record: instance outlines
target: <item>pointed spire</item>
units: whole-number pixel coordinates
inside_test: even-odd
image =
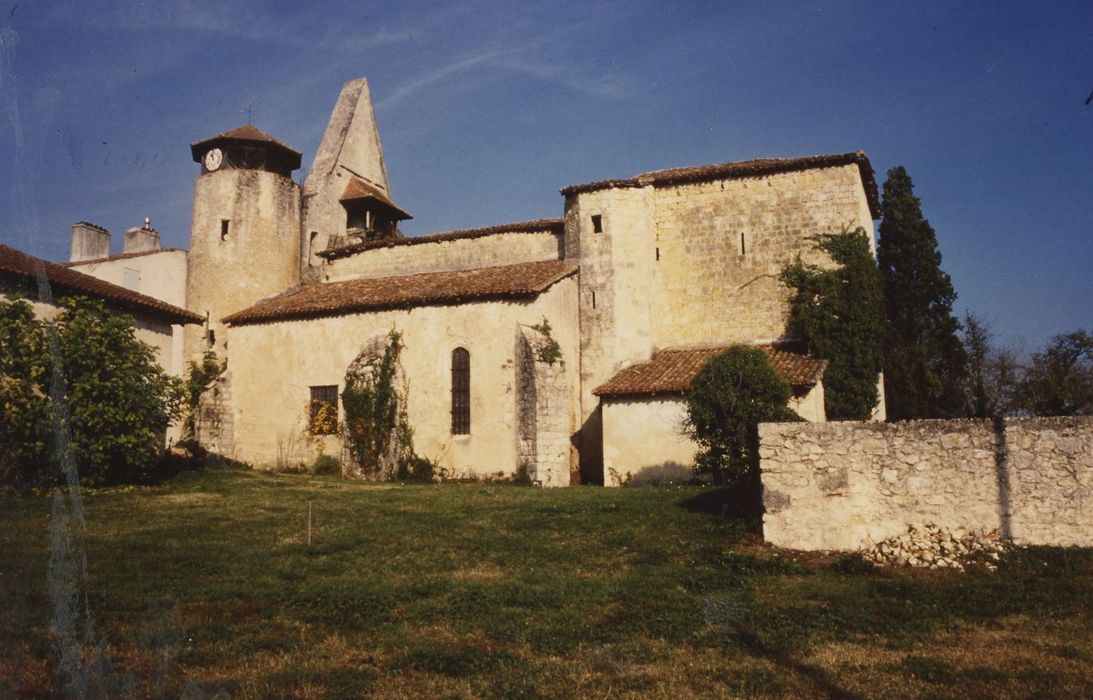
[[[342,168],[385,192],[389,192],[388,179],[367,80],[359,77],[344,84],[328,124],[305,185],[305,191],[310,191],[320,186],[320,180]]]
[[[351,180],[356,179],[373,188],[388,201],[392,201],[387,174],[367,80],[359,77],[344,84],[305,182],[304,194],[302,267],[305,279],[315,276],[309,270],[323,263],[315,254],[325,249],[331,237],[346,235],[346,211],[339,200]]]

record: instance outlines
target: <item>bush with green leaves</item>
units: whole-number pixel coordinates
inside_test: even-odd
[[[757,425],[762,422],[800,421],[800,417],[786,406],[792,395],[790,384],[772,368],[766,352],[759,348],[737,345],[710,358],[696,376],[687,395],[683,432],[700,446],[701,450],[696,457],[696,470],[711,473],[714,483],[749,481],[757,476],[758,444]]]
[[[883,299],[880,275],[871,251],[868,234],[860,228],[815,237],[816,245],[836,263],[837,267],[830,269],[805,264],[799,260],[782,271],[781,280],[793,290],[787,335],[801,339],[808,353],[830,361],[823,378],[826,416],[833,420],[868,420],[879,400],[877,382],[882,363],[883,321]]]
[[[154,480],[167,426],[179,416],[183,390],[179,379],[168,376],[156,362],[152,348],[135,337],[131,317],[105,308],[101,302],[77,297],[61,300],[62,312],[49,322],[35,319],[28,303],[21,301],[0,303],[0,383],[5,412],[0,423],[5,439],[0,457],[5,463],[0,473],[9,483],[38,484],[55,482],[60,476],[61,455],[70,452],[82,483],[93,485]]]
[[[25,485],[37,481],[42,467],[46,463],[50,429],[50,407],[46,388],[49,375],[47,344],[43,326],[35,317],[30,305],[22,300],[6,301],[0,298],[0,484]]]
[[[309,469],[311,474],[318,475],[339,474],[341,471],[341,463],[338,458],[330,455],[319,454]]]

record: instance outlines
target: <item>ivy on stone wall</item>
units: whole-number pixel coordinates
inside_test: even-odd
[[[200,362],[190,361],[187,364],[186,378],[184,384],[183,429],[183,436],[187,439],[192,439],[196,437],[196,420],[201,398],[220,378],[225,370],[225,366],[218,358],[214,351],[208,350],[204,354]]]
[[[413,431],[409,423],[406,410],[406,397],[408,392],[399,361],[403,346],[401,334],[393,329],[388,335],[385,343],[366,347],[351,364],[345,376],[344,389],[341,395],[345,416],[344,434],[346,457],[366,479],[392,479],[407,471],[416,460],[413,445]]]
[[[541,323],[530,326],[531,329],[539,333],[543,336],[543,340],[534,345],[534,350],[537,361],[552,365],[561,358],[561,351],[559,343],[554,339],[551,333],[552,329],[548,320],[544,317]]]
[[[878,403],[877,379],[882,366],[883,304],[881,278],[870,248],[868,235],[861,227],[836,234],[825,234],[814,238],[817,248],[828,254],[839,267],[827,269],[797,261],[782,271],[781,281],[795,291],[791,304],[787,334],[802,341],[808,353],[830,361],[823,380],[827,418],[834,420],[867,420]]]

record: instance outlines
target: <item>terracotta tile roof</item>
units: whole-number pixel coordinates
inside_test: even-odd
[[[721,179],[734,179],[765,176],[773,174],[853,164],[858,165],[872,215],[875,219],[881,216],[881,208],[874,171],[868,158],[862,151],[848,153],[777,159],[771,158],[643,172],[631,179],[615,179],[568,186],[560,190],[564,196],[611,188],[673,185]]]
[[[228,316],[223,320],[234,325],[289,319],[339,315],[386,309],[448,304],[482,300],[535,297],[560,280],[576,273],[577,265],[569,261],[552,260],[468,270],[353,280],[341,282],[310,284],[260,302],[249,308]]]
[[[69,262],[59,263],[61,266],[70,268],[90,264],[106,262],[152,255],[165,252],[186,252],[185,249],[169,247],[152,250],[128,253],[122,253],[100,258],[91,259],[74,262]]]
[[[204,323],[204,317],[181,308],[48,261],[30,255],[0,244],[0,274],[12,276],[35,285],[39,272],[46,276],[55,294],[81,294],[105,300],[110,304],[131,311],[152,315],[174,324]]]
[[[399,207],[381,190],[357,177],[351,177],[343,194],[340,198],[340,202],[371,199],[376,201],[394,213],[399,220],[412,219],[412,215]]]
[[[504,233],[551,231],[560,234],[564,229],[564,219],[541,219],[536,220],[497,225],[483,228],[458,230],[419,236],[359,242],[327,249],[317,254],[329,260],[348,256],[367,249],[441,242],[463,239],[469,239]]]
[[[695,349],[673,349],[657,351],[649,362],[633,365],[618,372],[608,381],[595,389],[593,393],[600,396],[636,396],[662,394],[682,394],[689,390],[692,382],[707,360],[728,347],[714,347]],[[767,353],[775,370],[795,388],[810,387],[818,382],[827,366],[828,361],[767,346],[759,346]]]
[[[268,143],[287,153],[294,164],[293,169],[300,168],[302,153],[255,127],[247,124],[202,140],[196,141],[191,144],[191,152],[194,162],[199,162],[205,151],[219,144],[227,142],[251,142]]]

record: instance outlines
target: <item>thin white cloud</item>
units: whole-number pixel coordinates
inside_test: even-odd
[[[451,75],[467,70],[479,65],[488,64],[496,58],[506,52],[494,50],[471,56],[433,70],[413,80],[398,87],[386,97],[376,102],[376,109],[393,108],[410,96],[421,89]]]

